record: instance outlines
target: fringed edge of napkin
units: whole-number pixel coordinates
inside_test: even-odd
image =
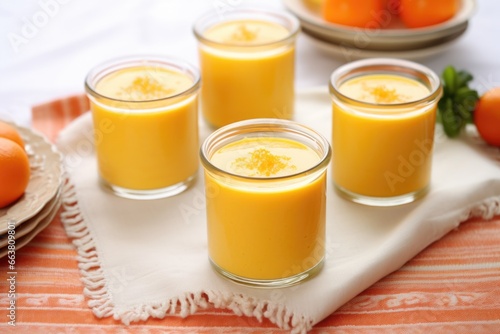
[[[496,216],[500,215],[500,196],[495,196],[486,199],[479,203],[478,203],[471,208],[468,213],[463,215],[460,222],[462,222],[471,218],[481,218],[485,220],[490,220]]]
[[[212,291],[208,295],[209,301],[217,308],[223,308],[231,310],[238,316],[244,315],[248,317],[254,317],[261,321],[263,317],[269,319],[272,323],[277,325],[280,329],[291,330],[292,334],[300,334],[305,333],[312,329],[314,323],[313,319],[309,319],[304,316],[300,316],[294,313],[282,305],[261,300],[243,295],[239,295]]]
[[[90,299],[88,305],[96,316],[100,318],[112,316],[127,325],[133,322],[146,320],[150,317],[161,319],[168,315],[177,315],[184,317],[195,314],[200,309],[206,309],[210,304],[217,308],[230,310],[236,315],[241,316],[254,317],[259,321],[266,318],[281,329],[290,330],[292,334],[303,334],[312,329],[314,321],[304,316],[295,314],[283,305],[246,296],[241,294],[227,293],[219,291],[200,291],[195,293],[187,292],[180,296],[161,302],[143,306],[124,311],[116,310],[112,297],[107,288],[107,281],[103,272],[94,240],[81,212],[77,199],[75,187],[71,182],[67,174],[64,181],[61,219],[67,234],[71,239],[77,250],[78,267],[81,274],[84,287],[84,295]]]
[[[145,320],[149,317],[162,318],[168,315],[177,315],[184,317],[195,314],[200,309],[206,309],[210,305],[216,308],[223,309],[228,309],[238,316],[254,317],[260,322],[266,318],[281,329],[290,330],[292,334],[304,334],[311,330],[313,325],[314,321],[303,316],[298,316],[284,306],[250,297],[244,295],[211,290],[194,293],[187,292],[179,297],[172,298],[168,300],[139,307],[121,312],[111,311],[114,315],[114,319],[121,320],[124,324],[128,324],[141,320]]]
[[[82,215],[77,201],[75,188],[71,182],[68,175],[65,176],[63,191],[62,211],[60,217],[68,236],[72,239],[72,243],[76,246],[78,266],[84,286],[84,295],[90,298],[88,305],[96,316],[100,318],[113,315],[114,304],[111,297],[106,288],[106,281],[92,236],[86,224]]]

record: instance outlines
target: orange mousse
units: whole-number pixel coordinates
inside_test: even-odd
[[[194,83],[192,78],[185,73],[157,66],[136,66],[115,71],[103,77],[96,85],[95,91],[104,97],[92,100],[93,121],[96,133],[95,139],[100,175],[106,181],[115,186],[130,189],[144,190],[165,188],[183,181],[196,173],[198,166],[198,155],[197,100],[195,95],[173,102],[169,99],[188,90]]]
[[[294,45],[289,43],[282,43],[292,34],[289,30],[278,23],[259,20],[236,20],[219,23],[209,28],[203,32],[204,43],[200,43],[200,60],[203,83],[201,96],[203,116],[213,127],[219,127],[237,121],[254,118],[277,118],[290,119],[293,114],[294,84]]]
[[[430,93],[430,89],[417,80],[402,75],[384,74],[369,74],[350,79],[340,85],[339,92],[348,98],[370,104],[369,109],[355,103],[333,105],[333,147],[334,157],[333,172],[336,185],[347,191],[366,196],[377,197],[393,197],[418,191],[426,187],[430,178],[436,106],[410,106],[411,103],[426,98]]]
[[[310,177],[298,182],[293,178],[317,165],[321,158],[318,153],[302,143],[288,139],[269,137],[258,137],[242,139],[219,148],[210,158],[211,163],[216,167],[230,174],[224,177],[206,170],[205,177],[207,196],[208,244],[210,259],[223,270],[237,276],[257,280],[268,280],[279,279],[299,274],[316,266],[324,257],[326,195],[326,178],[324,173],[314,178]]]

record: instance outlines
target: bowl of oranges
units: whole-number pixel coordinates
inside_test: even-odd
[[[18,126],[13,123],[0,120],[0,255],[4,255],[10,240],[8,235],[15,235],[16,249],[25,243],[30,238],[34,237],[34,232],[39,231],[49,223],[59,208],[62,189],[63,175],[61,160],[61,155],[54,146],[42,135],[28,128]]]
[[[449,46],[467,31],[469,21],[476,9],[476,0],[361,0],[284,0],[284,5],[300,20],[303,32],[319,44],[327,44],[334,48],[345,48],[344,52],[351,50],[361,50],[366,57],[373,56],[383,56],[406,55],[408,59],[444,50],[445,46]]]

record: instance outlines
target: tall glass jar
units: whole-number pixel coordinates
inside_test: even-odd
[[[326,203],[326,172],[331,156],[330,145],[326,139],[311,129],[292,121],[267,119],[255,119],[235,123],[221,128],[207,138],[201,148],[201,160],[205,174],[209,258],[216,271],[225,277],[242,284],[265,287],[279,287],[295,284],[313,276],[321,269],[325,253]]]
[[[202,113],[206,121],[215,128],[237,121],[255,118],[269,118],[292,119],[294,111],[295,40],[299,29],[299,22],[295,17],[283,11],[264,9],[237,8],[222,14],[215,12],[206,14],[194,24],[194,33],[199,42],[199,57],[203,82],[201,90],[201,99]]]
[[[357,203],[379,206],[388,206],[409,203],[422,196],[428,191],[430,183],[437,103],[442,94],[442,89],[439,77],[429,68],[413,62],[395,59],[368,59],[350,63],[340,67],[331,75],[330,92],[333,103],[333,132],[332,142],[334,159],[333,170],[333,177],[336,190],[343,196]]]
[[[173,58],[157,56],[132,56],[107,61],[91,69],[85,81],[86,92],[90,100],[94,129],[94,138],[100,179],[105,188],[109,189],[118,196],[135,199],[153,199],[172,196],[185,190],[193,183],[198,169],[198,94],[200,78],[198,70],[186,62]]]

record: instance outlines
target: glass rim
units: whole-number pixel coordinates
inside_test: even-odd
[[[136,105],[145,104],[177,99],[183,96],[188,96],[197,91],[200,85],[201,77],[199,70],[193,65],[186,61],[176,57],[159,55],[132,55],[112,58],[98,64],[91,68],[86,77],[84,85],[87,93],[95,98],[102,99],[119,103],[124,103]],[[156,66],[170,69],[174,68],[180,72],[188,75],[192,77],[193,81],[192,85],[187,89],[176,94],[164,97],[137,101],[135,100],[120,99],[104,95],[98,92],[95,88],[97,82],[106,76],[118,70],[142,66],[146,65],[151,66]]]
[[[331,146],[328,141],[322,134],[311,128],[295,121],[281,119],[267,118],[257,118],[248,120],[238,121],[222,127],[214,131],[205,139],[200,148],[200,160],[203,166],[211,172],[222,175],[226,175],[241,181],[246,181],[273,182],[297,178],[301,176],[306,176],[327,168],[332,156],[332,151]],[[245,130],[243,134],[271,132],[272,130],[277,128],[287,130],[291,133],[306,138],[315,143],[321,148],[322,154],[319,161],[313,166],[299,172],[281,176],[264,177],[246,176],[230,172],[220,168],[211,163],[209,155],[210,145],[216,143],[218,138],[222,143],[215,149],[218,149],[232,142],[228,138],[234,137],[242,134],[237,131]],[[300,142],[317,152],[318,150],[304,142]],[[283,137],[289,139],[294,138]]]
[[[281,44],[285,44],[294,40],[300,31],[300,22],[295,16],[283,10],[273,8],[250,6],[245,6],[233,10],[223,14],[226,18],[221,18],[221,14],[217,13],[217,11],[211,11],[207,12],[196,20],[193,26],[193,32],[198,41],[205,44],[221,47],[233,47],[245,49],[256,49]],[[290,22],[291,28],[285,27],[289,30],[289,34],[285,37],[275,41],[256,44],[228,43],[218,42],[205,37],[203,32],[208,28],[204,26],[214,20],[209,26],[224,22],[230,22],[240,17],[242,18],[246,15],[264,15],[270,17],[272,17]]]
[[[437,100],[442,94],[442,86],[441,81],[438,75],[428,67],[412,61],[393,58],[373,58],[354,61],[338,67],[330,76],[329,89],[331,96],[335,96],[345,102],[370,108],[381,107],[390,109],[407,108],[431,101]],[[419,99],[411,101],[398,103],[383,103],[367,102],[352,98],[340,92],[340,84],[352,78],[356,77],[356,72],[360,75],[381,73],[388,74],[394,74],[414,79],[421,82],[429,88],[429,94]],[[417,79],[426,77],[426,82]]]

